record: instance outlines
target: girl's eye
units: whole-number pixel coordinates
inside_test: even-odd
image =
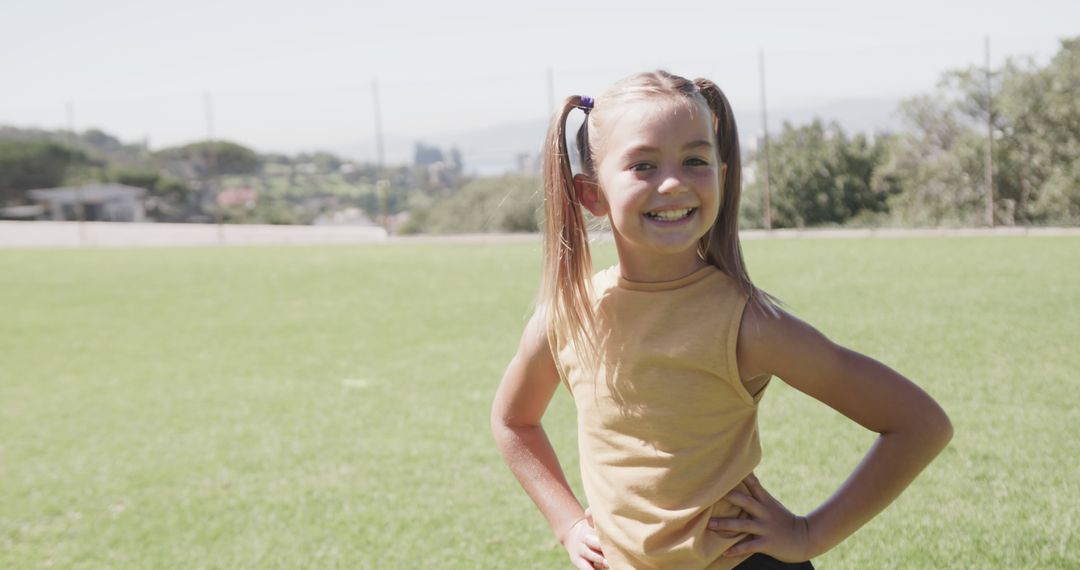
[[[693,157],[686,160],[684,164],[691,166],[699,166],[708,165],[708,162],[700,158]]]
[[[643,171],[650,170],[655,167],[649,163],[638,163],[631,165],[630,170],[637,172],[641,172]]]

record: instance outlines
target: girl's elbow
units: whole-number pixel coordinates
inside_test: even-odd
[[[953,438],[954,430],[952,422],[944,410],[939,406],[935,404],[933,412],[925,418],[924,428],[929,442],[933,444],[937,451],[943,450]]]
[[[491,431],[494,438],[498,441],[505,435],[508,429],[508,425],[504,411],[499,407],[497,401],[492,407],[490,412],[489,421]]]
[[[942,415],[943,420],[942,433],[942,448],[952,440],[954,433],[954,428],[951,421],[943,410]]]
[[[490,430],[496,447],[502,452],[510,446],[514,434],[507,424],[499,415],[492,413],[490,420]]]
[[[505,441],[515,438],[517,427],[511,416],[507,410],[496,403],[492,407],[489,419],[490,428],[492,435],[497,443],[501,445]]]
[[[883,435],[888,433],[905,434],[903,437],[926,452],[935,456],[943,450],[951,440],[954,434],[954,430],[951,420],[943,409],[935,402],[928,398],[916,407],[910,408],[900,425],[894,430],[887,430],[879,432]]]

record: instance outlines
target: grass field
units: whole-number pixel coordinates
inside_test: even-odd
[[[0,251],[0,568],[568,568],[563,553],[539,514],[513,479],[493,445],[487,425],[491,396],[526,319],[537,282],[538,245],[473,246],[397,245],[364,247],[42,251]],[[845,543],[816,561],[819,568],[1079,568],[1080,520],[1080,238],[1020,237],[847,240],[765,240],[744,244],[755,280],[832,338],[901,370],[937,397],[952,417],[956,433],[952,444],[898,502]],[[806,512],[836,488],[871,443],[872,436],[823,406],[775,381],[762,403],[763,482],[793,510]],[[578,486],[572,405],[561,390],[544,420],[571,480]],[[598,251],[599,263],[613,262],[609,247]]]

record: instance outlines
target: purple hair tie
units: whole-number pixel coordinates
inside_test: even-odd
[[[580,96],[580,106],[587,115],[594,106],[594,99],[590,97],[586,96]]]

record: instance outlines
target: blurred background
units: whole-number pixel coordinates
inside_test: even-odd
[[[1069,467],[1080,454],[1080,351],[1080,1],[745,2],[440,2],[3,0],[0,17],[0,568],[560,568],[565,552],[495,450],[488,421],[492,396],[535,299],[539,272],[540,150],[551,112],[569,94],[597,95],[624,75],[658,68],[717,81],[730,98],[739,122],[745,176],[741,221],[749,235],[919,235],[912,239],[762,239],[743,242],[754,281],[831,338],[904,372],[941,402],[957,427],[954,441],[898,502],[818,563],[821,568],[1080,568],[1079,480]],[[762,481],[795,511],[808,512],[839,486],[872,443],[874,435],[781,382],[773,382],[761,408]],[[580,492],[573,402],[560,389],[543,420],[572,486]],[[592,249],[597,270],[617,261],[614,245],[599,239]],[[349,244],[356,247],[216,247],[217,244]]]
[[[325,1],[140,3],[123,0],[71,2],[13,0],[0,7],[0,218],[11,220],[242,223],[368,226],[389,233],[529,232],[537,229],[540,149],[552,109],[570,94],[596,94],[624,75],[656,68],[713,79],[726,91],[738,116],[747,179],[742,218],[745,227],[962,227],[1000,225],[1074,225],[1080,222],[1080,110],[1076,105],[1080,73],[1080,3],[1048,0],[1027,3],[918,1],[887,7],[851,1],[735,4],[693,1],[670,7],[642,2],[547,2],[512,6],[494,1],[367,3]]]

